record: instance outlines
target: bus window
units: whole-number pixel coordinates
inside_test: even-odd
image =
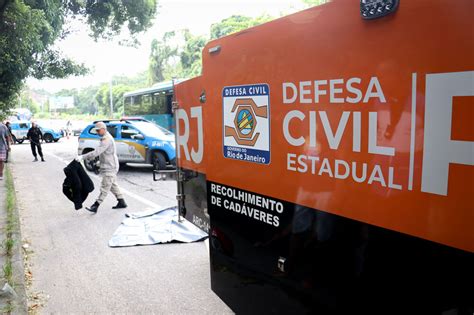
[[[153,103],[151,111],[151,113],[158,114],[164,114],[168,113],[167,110],[167,98],[165,94],[163,93],[155,93],[153,96]]]
[[[134,91],[128,92],[124,94],[124,116],[139,116],[151,121],[164,128],[169,130],[174,131],[174,125],[172,108],[173,94],[173,82],[171,81],[158,83],[149,88],[141,89]],[[175,84],[180,82],[183,80],[175,80]]]

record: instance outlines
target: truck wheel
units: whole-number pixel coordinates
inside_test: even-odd
[[[49,134],[45,134],[43,138],[44,138],[45,142],[50,143],[53,141],[53,137],[52,135],[48,133]]]
[[[165,155],[161,152],[154,152],[153,157],[153,166],[155,170],[161,170],[166,169],[166,166],[167,164]]]

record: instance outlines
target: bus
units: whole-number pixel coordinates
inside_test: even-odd
[[[153,122],[162,127],[174,132],[174,122],[172,109],[173,93],[173,85],[184,80],[177,79],[173,81],[167,81],[155,84],[152,87],[135,90],[124,94],[124,116],[139,116]]]

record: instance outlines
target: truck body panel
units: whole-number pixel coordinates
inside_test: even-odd
[[[212,287],[234,310],[252,313],[262,312],[283,313],[290,310],[329,313],[358,310],[377,313],[439,313],[454,309],[463,311],[473,308],[473,289],[466,289],[473,280],[474,232],[472,234],[474,182],[474,131],[472,122],[474,103],[474,2],[466,0],[449,2],[439,0],[401,1],[397,12],[376,20],[362,20],[357,2],[340,0],[331,2],[209,43],[203,50],[203,76],[178,84],[175,90],[178,103],[178,165],[184,169],[201,173],[207,181],[207,207],[210,217]]]

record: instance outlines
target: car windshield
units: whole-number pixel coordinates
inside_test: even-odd
[[[137,127],[143,133],[148,136],[157,137],[164,136],[173,135],[173,133],[164,128],[157,125],[153,123],[147,122],[143,122],[139,121],[141,122],[133,122],[133,125]]]

